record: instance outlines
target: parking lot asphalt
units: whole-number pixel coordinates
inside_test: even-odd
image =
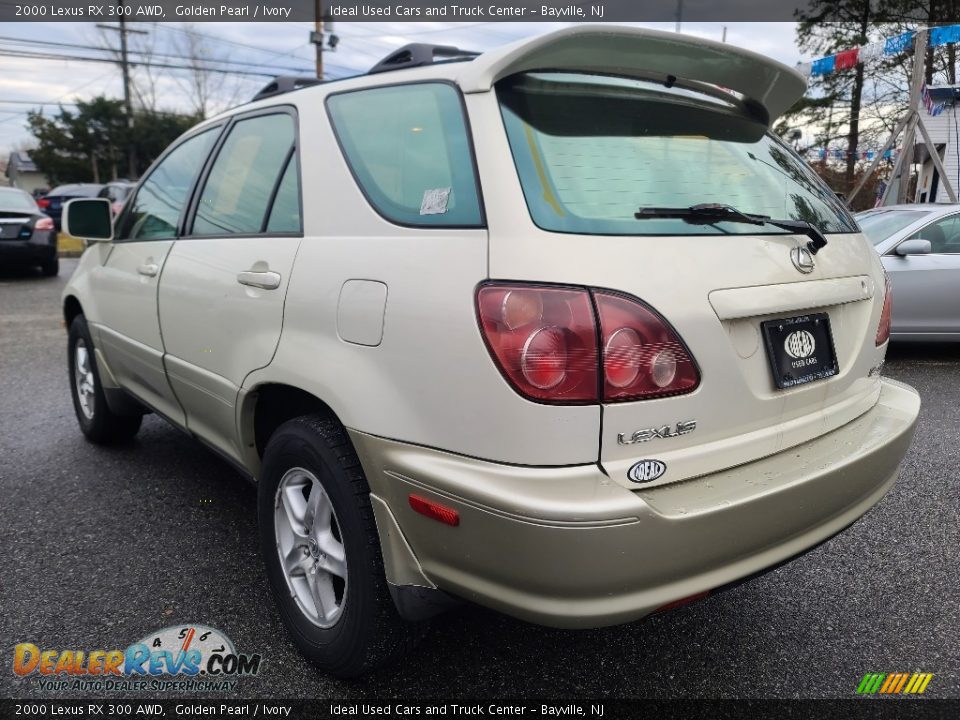
[[[472,605],[437,618],[424,642],[403,663],[356,682],[335,681],[314,670],[292,647],[272,602],[256,545],[255,490],[224,462],[155,416],[148,416],[135,443],[105,449],[86,443],[76,425],[68,389],[65,332],[60,326],[59,295],[77,261],[65,260],[59,278],[45,279],[36,274],[0,270],[0,698],[56,697],[10,672],[14,644],[29,641],[42,648],[121,649],[154,630],[182,623],[202,623],[222,629],[242,652],[259,652],[265,660],[259,676],[241,679],[232,698],[476,698],[533,697],[550,698],[851,697],[865,672],[921,671],[935,673],[925,695],[960,698],[960,472],[960,346],[893,347],[884,373],[917,387],[924,399],[916,439],[895,488],[865,518],[844,533],[796,561],[730,591],[638,623],[594,631],[560,631],[527,624]]]

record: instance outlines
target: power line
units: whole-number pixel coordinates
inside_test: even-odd
[[[16,50],[8,48],[0,48],[0,56],[30,59],[70,61],[105,63],[114,65],[118,62],[115,58],[45,53],[36,51]],[[169,63],[143,62],[136,62],[140,66],[166,69],[200,71],[229,75],[233,74],[271,78],[276,76],[276,72],[260,72],[249,70],[218,68],[203,66],[180,65]]]
[[[0,99],[0,104],[17,104],[41,106],[77,105],[76,103],[68,101],[67,102],[61,101],[38,101],[19,99],[10,100],[4,99]]]
[[[44,47],[45,46],[83,50],[97,52],[106,52],[117,53],[118,49],[113,47],[99,48],[74,43],[34,40],[26,40],[4,36],[0,36],[0,41],[23,45]],[[262,63],[228,60],[212,59],[206,62],[211,62],[221,65],[235,65],[249,67],[271,68],[277,71],[282,70],[294,72],[309,72],[302,68]],[[148,57],[154,57],[172,59],[183,59],[182,55],[167,53],[161,53],[130,49],[128,53]],[[133,59],[130,64],[137,65],[149,64],[149,60],[145,62]],[[116,57],[112,61],[117,62]]]

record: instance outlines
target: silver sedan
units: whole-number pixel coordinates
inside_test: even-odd
[[[881,207],[857,214],[856,218],[865,235],[874,245],[893,284],[893,308],[891,338],[895,340],[918,341],[960,341],[960,204],[915,204]]]

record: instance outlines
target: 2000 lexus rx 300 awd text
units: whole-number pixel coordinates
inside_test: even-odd
[[[134,437],[146,412],[155,412],[231,461],[258,485],[261,550],[280,613],[301,651],[328,672],[354,676],[398,655],[431,615],[460,600],[472,601],[533,622],[573,629],[623,623],[739,580],[793,557],[843,530],[879,501],[895,481],[919,412],[915,391],[882,377],[892,300],[879,259],[845,208],[794,152],[769,131],[771,122],[802,94],[805,81],[791,69],[746,51],[700,39],[627,28],[581,26],[519,42],[478,56],[409,45],[358,78],[322,84],[274,82],[248,104],[201,124],[174,143],[144,176],[113,225],[106,200],[72,200],[64,214],[67,231],[92,241],[63,295],[74,406],[83,434],[97,443]]]

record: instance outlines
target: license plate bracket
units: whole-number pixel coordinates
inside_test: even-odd
[[[761,329],[775,384],[778,389],[786,389],[835,376],[839,371],[828,313],[813,313],[804,315],[761,322]]]

